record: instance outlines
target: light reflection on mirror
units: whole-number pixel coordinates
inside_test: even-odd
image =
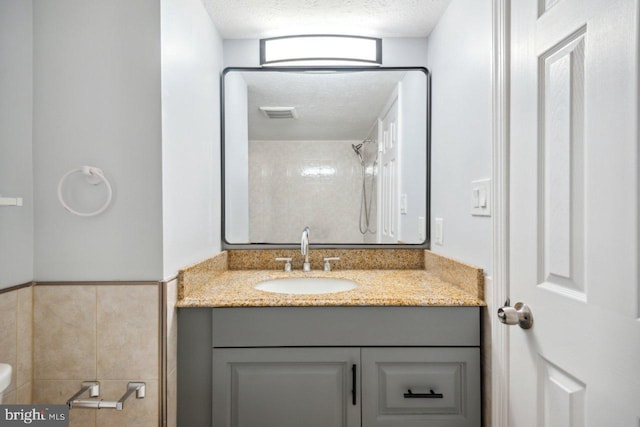
[[[336,175],[336,168],[329,166],[308,166],[303,169],[301,173],[302,177],[321,177],[332,176]]]
[[[345,69],[301,71],[296,69],[227,69],[224,74],[223,137],[224,184],[223,235],[226,246],[254,244],[299,245],[301,229],[310,226],[310,243],[330,245],[425,245],[428,240],[428,185],[429,119],[428,104],[429,79],[425,68],[379,69]]]

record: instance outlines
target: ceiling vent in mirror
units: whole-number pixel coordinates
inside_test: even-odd
[[[380,66],[382,62],[382,40],[378,38],[355,36],[333,35],[299,35],[264,39],[260,39],[260,64],[264,66],[338,66],[342,65],[367,66]]]
[[[268,107],[259,107],[261,111],[267,118],[272,119],[296,119],[298,116],[298,114],[294,107]]]

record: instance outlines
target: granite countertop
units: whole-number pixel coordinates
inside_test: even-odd
[[[206,275],[190,279],[200,281],[202,286],[198,286],[178,301],[178,307],[253,307],[276,306],[427,306],[431,305],[446,306],[480,306],[484,304],[481,300],[423,270],[349,270],[326,273],[321,271],[305,273],[297,271],[289,273],[267,270],[243,270],[239,271],[226,271],[214,276]],[[358,284],[357,288],[352,290],[327,294],[286,294],[260,291],[252,287],[263,280],[298,277],[327,277],[352,280]]]
[[[181,271],[179,275],[179,292],[178,307],[271,307],[294,306],[485,306],[482,296],[482,283],[477,283],[470,288],[455,282],[458,276],[450,271],[451,279],[439,269],[437,265],[444,265],[450,270],[452,261],[448,258],[436,259],[437,263],[430,262],[431,270],[414,268],[385,270],[386,269],[337,270],[326,272],[319,270],[309,272],[295,271],[288,273],[281,270],[265,269],[242,270],[238,269],[229,270],[227,256],[224,251],[221,255]],[[327,294],[286,294],[260,291],[253,288],[259,282],[273,278],[324,277],[352,280],[359,286],[352,290]],[[475,276],[478,281],[482,282],[482,269],[460,264],[470,270],[466,271],[467,278]]]

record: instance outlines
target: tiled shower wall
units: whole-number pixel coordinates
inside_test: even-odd
[[[302,228],[310,226],[311,243],[363,243],[363,237],[358,228],[362,179],[361,165],[351,146],[362,141],[249,141],[249,199],[251,203],[249,212],[250,238],[251,242],[294,243],[299,241]]]
[[[83,381],[96,380],[100,381],[100,399],[117,401],[124,393],[129,381],[141,381],[146,383],[146,397],[139,400],[132,396],[125,404],[123,411],[82,409],[70,410],[71,427],[118,426],[126,427],[159,426],[164,418],[163,377],[164,362],[162,348],[163,339],[162,282],[113,282],[106,284],[39,284],[0,294],[0,361],[10,363],[16,368],[10,391],[5,396],[5,403],[62,404],[80,388]]]

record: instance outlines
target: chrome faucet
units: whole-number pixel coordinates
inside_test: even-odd
[[[312,269],[310,268],[309,255],[309,233],[310,229],[307,225],[302,232],[301,241],[301,255],[305,257],[303,265],[303,271],[308,272]]]

